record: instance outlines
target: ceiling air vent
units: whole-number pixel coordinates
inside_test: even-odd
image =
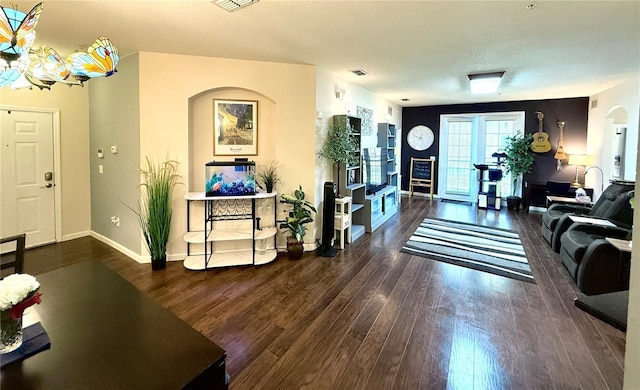
[[[363,76],[368,74],[364,71],[365,70],[360,69],[354,69],[349,71],[358,76]]]
[[[211,0],[211,2],[230,12],[232,12],[258,2],[260,0]]]
[[[404,102],[409,101],[411,100],[408,98],[402,98],[401,101],[406,101]]]

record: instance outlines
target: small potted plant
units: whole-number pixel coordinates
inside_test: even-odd
[[[180,177],[177,173],[177,162],[172,160],[156,163],[147,157],[145,165],[140,171],[144,181],[140,186],[142,193],[142,200],[138,202],[137,210],[131,209],[136,213],[145,241],[146,245],[151,257],[152,270],[160,270],[166,268],[166,250],[169,237],[172,214],[172,208],[171,204],[173,191]]]
[[[304,225],[313,221],[312,214],[316,212],[315,208],[309,201],[305,200],[305,194],[300,185],[293,196],[286,194],[281,195],[280,203],[292,205],[292,209],[288,210],[288,214],[286,218],[282,220],[278,220],[280,229],[287,229],[289,233],[287,240],[287,251],[290,259],[300,259],[304,253],[303,239],[306,233],[306,228]]]
[[[349,134],[349,130],[346,126],[335,124],[330,130],[321,150],[320,150],[318,155],[332,161],[335,166],[336,166],[338,174],[337,182],[338,196],[340,193],[340,173],[342,164],[349,165],[353,165],[358,163],[358,156],[353,152],[357,149],[357,145]]]
[[[510,137],[507,137],[507,143],[505,149],[506,156],[505,160],[506,172],[510,173],[513,181],[512,190],[512,195],[507,197],[507,202],[508,210],[518,211],[522,198],[516,195],[519,181],[525,173],[529,173],[533,164],[534,156],[530,147],[533,140],[533,134],[523,134],[519,132]]]
[[[259,166],[256,176],[259,185],[265,189],[267,193],[271,193],[277,184],[284,184],[277,171],[279,166],[275,160],[270,163],[269,166]]]

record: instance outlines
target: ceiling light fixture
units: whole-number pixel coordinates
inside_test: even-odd
[[[228,11],[233,12],[237,10],[258,2],[260,0],[211,0],[211,2]]]
[[[105,37],[100,37],[84,52],[76,52],[72,54],[64,61],[54,49],[46,45],[42,45],[37,49],[32,49],[36,34],[35,28],[43,9],[43,3],[38,3],[27,15],[13,7],[0,7],[0,30],[4,30],[5,34],[0,34],[0,88],[11,85],[13,89],[36,86],[41,89],[50,89],[50,86],[57,82],[69,85],[80,85],[92,78],[110,76],[116,72],[116,67],[119,60],[119,54],[117,48]]]
[[[496,72],[477,74],[472,74],[468,75],[470,92],[473,94],[487,94],[496,92],[501,82],[503,76],[505,72],[504,71],[500,72]]]

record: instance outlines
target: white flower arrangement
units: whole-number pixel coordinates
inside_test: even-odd
[[[39,289],[40,285],[34,276],[27,274],[11,274],[0,281],[0,310],[3,311],[9,309],[23,301]]]

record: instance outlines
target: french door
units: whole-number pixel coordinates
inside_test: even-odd
[[[514,112],[470,114],[442,115],[440,121],[440,168],[438,172],[438,194],[441,199],[453,200],[473,203],[477,201],[478,185],[478,173],[473,164],[487,164],[495,166],[497,159],[491,155],[496,152],[504,151],[506,143],[506,138],[519,131],[524,133],[524,112]],[[501,192],[504,198],[510,194],[512,185],[509,175],[505,174],[501,182]]]

